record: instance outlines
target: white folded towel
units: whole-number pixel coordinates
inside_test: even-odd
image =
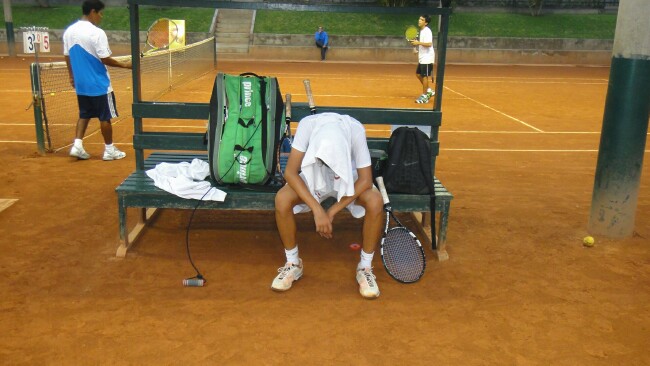
[[[159,188],[182,198],[191,199],[198,199],[224,202],[226,193],[214,187],[205,179],[209,174],[209,164],[200,159],[193,159],[191,163],[183,162],[174,164],[170,163],[160,163],[145,173],[154,181],[154,185]]]

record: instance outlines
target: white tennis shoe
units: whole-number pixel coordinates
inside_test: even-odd
[[[298,265],[288,262],[282,267],[278,269],[279,274],[274,279],[271,286],[272,290],[277,291],[286,291],[290,289],[293,282],[301,278],[303,274],[303,266],[301,258]]]
[[[426,94],[422,94],[419,98],[414,101],[419,104],[424,104],[428,103],[429,99],[429,96]]]
[[[70,156],[75,157],[80,160],[86,160],[90,158],[90,155],[83,148],[77,148],[77,147],[73,145],[69,153]]]
[[[103,156],[103,160],[105,161],[109,161],[122,159],[127,156],[126,155],[126,154],[115,147],[112,148],[114,149],[106,149]]]
[[[356,279],[359,284],[359,291],[361,295],[365,298],[370,299],[374,299],[380,296],[380,292],[376,280],[376,276],[374,275],[371,266],[366,268],[358,268],[356,274]]]

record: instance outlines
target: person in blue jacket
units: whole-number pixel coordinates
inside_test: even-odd
[[[324,30],[323,26],[319,26],[317,31],[315,34],[315,42],[317,47],[321,49],[321,61],[324,61],[329,47],[329,38],[327,32],[325,31]]]

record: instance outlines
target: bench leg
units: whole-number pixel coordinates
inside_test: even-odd
[[[439,226],[438,233],[437,247],[436,250],[439,261],[444,261],[450,258],[446,250],[446,237],[447,229],[450,207],[450,201],[444,201],[442,209],[440,213],[438,228]]]
[[[120,244],[117,249],[116,256],[122,258],[126,257],[126,253],[132,246],[147,225],[158,211],[158,208],[143,208],[139,209],[139,217],[138,222],[135,227],[131,231],[127,233],[127,208],[123,205],[118,203],[119,209],[118,213],[119,217],[120,233]]]
[[[429,212],[415,212],[411,213],[413,217],[418,224],[417,231],[423,234],[428,241],[422,245],[431,245],[432,250],[436,252],[437,260],[442,261],[449,260],[449,256],[446,250],[446,233],[449,213],[450,203],[445,201],[443,204],[443,209],[439,216],[438,230],[436,238],[436,246],[432,239],[436,231],[431,229],[430,221],[431,213]]]

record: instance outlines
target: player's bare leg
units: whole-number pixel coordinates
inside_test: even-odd
[[[278,269],[278,274],[274,279],[272,283],[271,288],[276,291],[284,291],[289,290],[294,282],[302,277],[303,270],[302,261],[298,255],[298,249],[296,243],[296,221],[293,211],[293,207],[301,201],[296,193],[289,185],[286,185],[277,192],[275,199],[275,211],[276,223],[280,237],[284,247],[287,260],[284,266]]]
[[[364,261],[371,262],[376,247],[380,239],[384,222],[383,200],[378,190],[374,187],[362,193],[356,200],[356,203],[364,207],[366,211],[364,216],[363,233],[363,242],[361,256],[361,261],[358,266],[356,272],[356,279],[359,284],[359,292],[365,298],[370,299],[374,299],[378,297],[380,293],[378,285],[371,265],[363,265]]]

